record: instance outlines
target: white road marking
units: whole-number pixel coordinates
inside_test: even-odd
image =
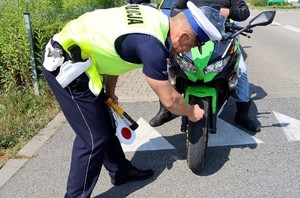
[[[285,136],[287,137],[288,141],[299,141],[300,139],[300,121],[296,119],[290,117],[279,113],[274,111],[273,112],[277,119],[281,127],[284,132]]]
[[[295,32],[300,33],[300,29],[289,25],[283,25],[277,22],[272,22],[273,25],[276,25],[284,28]]]
[[[124,152],[145,151],[150,150],[157,150],[176,149],[152,127],[141,117],[138,121],[139,126],[136,131],[136,137],[135,141],[131,144],[128,145],[121,143]],[[246,145],[264,143],[264,142],[235,127],[224,121],[218,118],[217,127],[217,134],[210,134],[208,143],[208,147],[219,146]]]
[[[175,149],[174,147],[152,127],[142,118],[141,118],[136,122],[140,125],[139,126],[136,130],[136,137],[135,141],[131,144],[129,145],[121,144],[124,151],[125,152],[141,151],[154,150],[156,150]]]
[[[246,145],[264,143],[264,142],[256,138],[228,123],[218,118],[217,123],[217,133],[215,134],[209,134],[208,145],[209,147],[224,146],[242,145]]]

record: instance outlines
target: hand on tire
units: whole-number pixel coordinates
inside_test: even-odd
[[[193,107],[192,110],[193,110],[192,115],[191,113],[189,117],[188,117],[190,121],[195,122],[196,122],[202,119],[204,114],[204,110],[200,108],[198,104],[196,104],[191,107]]]

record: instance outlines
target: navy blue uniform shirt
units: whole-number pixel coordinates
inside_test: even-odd
[[[117,39],[115,43],[115,47],[117,52],[123,60],[133,63],[139,64],[143,64],[143,73],[147,76],[154,79],[159,80],[168,80],[167,67],[167,59],[170,55],[171,45],[169,40],[167,40],[165,46],[156,38],[150,35],[140,34],[129,34],[121,37]]]

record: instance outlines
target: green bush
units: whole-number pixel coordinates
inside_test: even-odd
[[[30,49],[29,42],[25,25],[23,13],[26,12],[30,13],[33,31],[34,41],[35,60],[38,66],[38,74],[40,74],[40,58],[45,45],[54,33],[59,31],[68,21],[77,17],[85,12],[93,10],[97,8],[104,8],[118,6],[124,4],[124,0],[88,0],[84,1],[80,0],[26,0],[0,0],[1,4],[0,9],[0,79],[0,88],[7,91],[21,88],[31,86],[30,54],[29,49]]]
[[[263,7],[266,6],[267,0],[248,0],[249,3],[253,6],[259,7]]]
[[[35,135],[39,129],[43,127],[59,112],[59,108],[57,103],[53,95],[51,94],[49,89],[43,81],[40,85],[40,89],[41,93],[39,97],[33,94],[32,95],[32,90],[24,90],[20,89],[14,92],[6,93],[1,93],[0,98],[0,124],[1,122],[0,131],[0,150],[14,147],[23,140],[29,139]]]
[[[46,84],[42,76],[41,69],[41,56],[44,48],[49,39],[65,25],[69,21],[88,11],[98,8],[104,8],[118,6],[124,4],[124,0],[85,0],[87,1],[78,0],[0,0],[0,91],[0,160],[7,149],[14,149],[25,142],[32,137],[52,119],[59,112],[59,107],[53,95]],[[30,19],[32,23],[32,29],[34,45],[34,57],[37,68],[39,90],[40,92],[39,96],[35,95],[32,82],[31,61],[29,40],[23,14],[26,12],[30,13]]]
[[[0,88],[7,90],[12,90],[21,86],[26,86],[26,84],[32,82],[30,81],[29,64],[29,60],[28,45],[27,38],[25,33],[25,29],[19,7],[15,5],[13,6],[3,5],[0,9],[0,30],[1,34],[0,39]]]
[[[298,8],[295,6],[293,6],[293,4],[286,1],[282,3],[284,4],[282,5],[279,3],[271,3],[270,2],[269,7],[276,8],[283,8],[287,9],[292,8]],[[267,0],[247,0],[248,4],[249,2],[251,6],[258,7],[266,8],[267,2]]]

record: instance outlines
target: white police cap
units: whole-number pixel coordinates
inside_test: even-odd
[[[222,37],[220,33],[216,27],[211,23],[198,7],[195,6],[192,2],[188,1],[187,4],[188,9],[185,10],[184,13],[187,19],[195,34],[198,38],[199,42],[203,43],[209,40],[214,40],[212,41],[221,40]]]

